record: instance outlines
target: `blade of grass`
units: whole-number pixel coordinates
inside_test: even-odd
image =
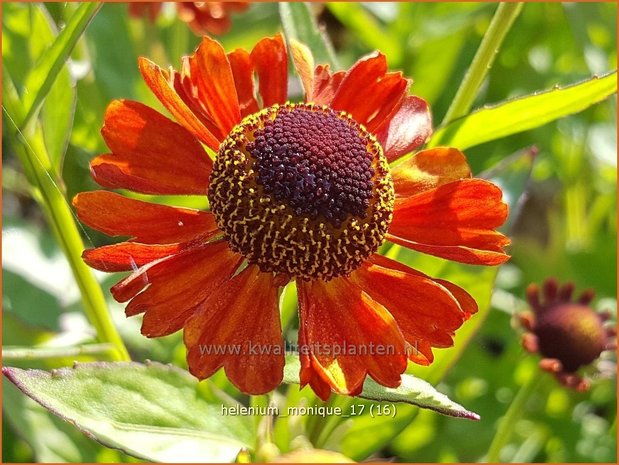
[[[500,3],[488,29],[485,34],[473,60],[450,106],[442,123],[444,125],[468,113],[473,103],[479,88],[492,65],[496,55],[504,39],[522,8],[524,3],[511,3],[503,2]]]
[[[294,39],[303,43],[309,47],[313,54],[317,63],[328,63],[335,69],[339,69],[339,65],[332,46],[325,32],[320,30],[313,13],[310,4],[303,2],[279,2],[279,8],[280,16],[284,32],[287,40]]]
[[[27,78],[25,87],[28,91],[24,97],[23,105],[25,110],[25,116],[23,120],[18,122],[18,128],[24,129],[39,109],[43,101],[49,92],[58,74],[67,60],[80,37],[101,6],[98,2],[87,2],[79,5],[75,12],[68,21],[65,27],[51,45],[40,61],[31,71]]]

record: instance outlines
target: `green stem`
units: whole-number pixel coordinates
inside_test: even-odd
[[[524,3],[504,3],[500,3],[488,29],[485,34],[473,60],[442,122],[443,126],[468,113],[473,103],[479,88],[492,65],[496,55],[505,37],[522,8]]]
[[[115,350],[114,346],[108,343],[102,343],[98,344],[89,344],[77,347],[50,347],[40,348],[13,346],[4,346],[2,349],[2,360],[4,363],[9,362],[22,361],[55,359],[88,355],[110,357]]]
[[[512,435],[513,430],[517,422],[523,414],[524,408],[529,398],[538,388],[541,382],[544,377],[534,373],[525,383],[520,389],[508,409],[506,413],[500,421],[497,431],[488,450],[485,461],[487,463],[497,463],[501,459],[500,454],[503,449],[508,443]]]
[[[80,290],[86,316],[97,331],[97,342],[110,343],[116,348],[116,360],[130,360],[130,356],[111,319],[102,290],[91,271],[82,260],[81,256],[84,246],[80,233],[72,212],[61,189],[62,179],[56,179],[43,143],[36,130],[35,121],[21,131],[16,123],[24,113],[12,83],[3,73],[3,96],[6,96],[4,110],[12,126],[12,137],[13,145],[30,183],[35,191],[35,197],[41,206],[49,225],[68,261]]]
[[[36,155],[27,148],[17,151],[23,164],[27,164],[34,175],[33,183],[41,195],[41,203],[49,224],[57,239],[68,261],[81,293],[82,300],[87,318],[96,329],[98,341],[111,343],[116,349],[118,360],[130,360],[130,356],[111,319],[103,293],[99,284],[94,277],[90,269],[86,266],[81,257],[84,245],[71,210],[57,183],[53,180],[51,172],[44,170]]]

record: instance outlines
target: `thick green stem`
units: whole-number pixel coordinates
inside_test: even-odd
[[[12,142],[37,199],[47,219],[48,223],[68,261],[80,290],[86,316],[97,331],[97,342],[112,344],[116,350],[116,360],[130,360],[129,354],[111,319],[101,288],[90,270],[81,259],[84,245],[70,207],[60,187],[61,179],[54,180],[54,174],[44,144],[39,137],[34,124],[30,124],[22,132],[16,122],[25,113],[10,79],[3,74],[3,94],[5,101],[4,111],[11,126]]]
[[[508,409],[506,413],[500,421],[498,428],[489,448],[484,462],[489,463],[495,463],[500,462],[500,455],[502,450],[508,443],[512,435],[513,430],[517,422],[521,417],[525,406],[529,398],[538,388],[541,382],[544,377],[537,374],[533,374],[520,389]]]
[[[50,226],[56,237],[67,259],[80,290],[86,316],[96,330],[98,342],[107,342],[112,344],[116,349],[118,360],[130,360],[130,356],[111,319],[101,287],[95,279],[90,269],[86,266],[81,257],[84,246],[76,223],[71,210],[57,183],[53,180],[51,172],[45,170],[35,154],[27,146],[17,151],[23,164],[28,166],[30,172],[34,174],[31,182],[40,194],[40,201]]]
[[[467,114],[470,110],[479,89],[488,71],[491,67],[498,51],[505,37],[522,8],[524,3],[500,3],[488,29],[485,34],[473,60],[450,106],[442,123],[443,126],[458,118]]]

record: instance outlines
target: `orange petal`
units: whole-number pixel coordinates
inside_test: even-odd
[[[218,42],[204,35],[201,43],[194,54],[189,58],[189,62],[192,79],[197,87],[198,97],[213,121],[223,134],[228,134],[241,119],[240,108],[233,75],[230,64],[223,48]]]
[[[362,109],[363,109],[362,116],[359,116],[370,132],[375,133],[388,121],[392,119],[401,106],[410,86],[410,81],[402,78],[402,73],[398,72],[396,73],[387,73],[380,81],[380,85],[376,87],[373,91],[368,90],[368,94]]]
[[[121,243],[89,249],[83,252],[82,257],[87,264],[91,267],[101,271],[108,272],[129,271],[134,270],[151,262],[177,253],[184,247],[180,244],[158,245],[136,243],[132,242],[123,242]]]
[[[193,247],[189,247],[177,254],[154,261],[140,268],[116,284],[111,289],[112,294],[118,302],[125,302],[131,300],[148,285],[150,285],[148,289],[151,303],[157,303],[165,297],[174,296],[177,289],[187,292],[188,287],[192,286],[192,281],[199,281],[200,273],[195,269],[201,266],[206,270],[216,267],[222,267],[222,275],[227,268],[226,264],[230,262],[238,264],[240,260],[240,256],[230,251],[226,241],[218,241]],[[139,301],[126,309],[126,313],[129,317],[147,310],[138,305]],[[192,300],[192,295],[200,290],[197,288],[185,297]],[[141,300],[142,305],[149,302],[145,300]],[[175,285],[168,285],[171,281]]]
[[[185,327],[184,339],[188,350],[187,359],[190,372],[200,379],[207,378],[223,366],[230,381],[244,393],[253,394],[263,394],[276,388],[281,382],[283,377],[284,357],[280,319],[278,307],[278,292],[272,273],[263,273],[255,266],[251,265],[222,286],[205,302],[200,311],[189,320]]]
[[[343,70],[332,74],[329,69],[329,65],[319,65],[315,68],[311,96],[313,98],[307,100],[315,103],[318,105],[330,105],[346,74]]]
[[[400,107],[390,118],[386,119],[386,123],[377,130],[377,138],[383,147],[385,155],[390,162],[412,151],[425,143],[432,133],[432,122],[430,110],[426,102],[421,98],[414,96],[408,96],[403,99]]]
[[[170,75],[148,59],[141,57],[138,60],[140,71],[147,85],[159,100],[181,125],[182,125],[207,146],[217,152],[221,139],[217,138],[188,106],[178,94],[174,87],[174,79],[170,79]]]
[[[509,244],[509,239],[492,229],[500,226],[505,222],[508,212],[507,206],[502,200],[502,192],[498,187],[487,181],[479,179],[462,179],[422,192],[396,204],[387,239],[415,250],[464,263],[494,265],[507,261],[510,257],[504,253],[503,247]]]
[[[224,132],[211,117],[205,104],[200,100],[197,80],[191,71],[191,63],[192,57],[184,55],[181,59],[181,72],[170,69],[171,76],[170,80],[174,90],[189,109],[214,136],[217,141],[221,141],[227,137],[227,132]]]
[[[351,67],[346,74],[333,99],[330,106],[335,109],[345,111],[353,116],[356,121],[366,126],[369,131],[374,131],[380,127],[387,118],[397,111],[407,91],[409,82],[401,77],[401,73],[387,73],[387,63],[386,58],[380,51],[361,59]]]
[[[411,196],[430,189],[458,180],[471,177],[471,172],[464,154],[455,148],[440,147],[418,152],[410,158],[392,168],[392,173],[396,195],[396,202],[402,201]]]
[[[305,101],[308,102],[312,101],[313,84],[314,78],[313,74],[314,66],[314,59],[310,49],[308,47],[294,39],[290,39],[290,43],[291,53],[296,71],[299,76],[305,92]]]
[[[416,273],[408,273],[397,269],[385,267],[369,261],[351,274],[350,279],[373,299],[385,307],[392,315],[401,329],[406,341],[413,347],[418,347],[424,341],[435,347],[449,347],[453,345],[453,337],[455,330],[459,328],[466,318],[458,302],[448,290],[428,277],[422,276]]]
[[[277,104],[282,104],[286,102],[287,98],[287,85],[288,75],[287,52],[284,40],[282,34],[278,34],[272,38],[265,38],[258,42],[251,52],[251,59],[258,77],[259,85],[259,91],[262,98],[262,103],[263,107],[267,107]]]
[[[137,102],[121,100],[115,100],[107,108],[104,119],[105,123],[101,131],[106,143],[113,153],[99,156],[90,163],[93,176],[98,183],[106,187],[115,188],[125,188],[138,192],[154,194],[191,194],[206,195],[212,166],[212,162],[199,142],[186,129],[150,108]]]
[[[179,330],[191,315],[200,310],[205,300],[215,293],[236,271],[242,260],[241,256],[231,251],[226,242],[220,241],[178,256],[150,268],[142,275],[134,279],[149,282],[149,287],[131,300],[125,309],[128,316],[144,313],[141,333],[148,337],[158,337],[170,334]]]
[[[211,213],[188,209],[167,206],[131,199],[115,193],[106,191],[82,192],[74,197],[73,202],[80,220],[92,228],[111,236],[130,236],[134,241],[150,244],[154,243],[167,244],[190,241],[199,237],[205,240],[215,235],[218,231],[214,217]]]
[[[297,281],[299,295],[300,339],[305,345],[299,347],[299,351],[308,351],[307,357],[302,364],[301,379],[308,382],[316,375],[323,381],[329,384],[336,392],[349,395],[357,395],[361,390],[367,373],[384,386],[397,387],[401,381],[400,375],[406,369],[406,358],[403,337],[396,323],[389,312],[346,278],[337,278],[327,282],[317,280],[309,282]]]
[[[466,318],[467,319],[478,311],[478,307],[476,302],[468,292],[456,285],[448,281],[431,277],[400,262],[391,259],[377,253],[369,257],[368,261],[382,267],[396,270],[424,277],[432,280],[447,289],[458,302]]]
[[[242,49],[237,49],[227,55],[230,64],[239,101],[241,116],[244,117],[260,110],[254,94],[253,67],[249,53]]]

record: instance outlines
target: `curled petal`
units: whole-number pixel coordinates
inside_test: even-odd
[[[503,224],[507,217],[508,211],[507,205],[501,200],[502,192],[498,187],[488,181],[477,179],[463,179],[422,192],[396,204],[387,239],[391,241],[418,251],[461,262],[473,264],[496,265],[508,260],[509,256],[504,253],[503,247],[509,244],[509,239],[492,229]]]
[[[121,100],[115,100],[107,107],[102,134],[106,143],[113,153],[99,156],[91,162],[91,168],[94,179],[103,186],[113,188],[125,188],[138,192],[153,194],[206,194],[212,167],[212,162],[198,141],[184,128],[150,108],[137,102]]]
[[[471,177],[471,172],[464,154],[455,148],[440,147],[418,152],[410,158],[392,168],[392,173],[396,195],[396,202],[404,201],[409,197],[424,191],[458,180]]]
[[[253,75],[254,71],[252,62],[249,53],[242,49],[237,49],[227,55],[230,64],[239,101],[240,109],[242,118],[258,111],[259,107],[255,97]]]
[[[346,74],[344,71],[339,71],[332,74],[329,68],[329,65],[319,65],[315,68],[312,86],[311,98],[306,101],[312,102],[318,105],[330,105]]]
[[[190,253],[183,254],[149,269],[138,280],[146,280],[150,283],[149,287],[131,300],[125,309],[128,316],[144,313],[141,331],[146,337],[158,337],[168,335],[181,329],[189,317],[199,310],[207,298],[216,293],[218,288],[230,278],[242,261],[242,257],[230,250],[224,241],[207,245]]]
[[[309,48],[300,42],[291,38],[290,43],[291,53],[296,71],[299,76],[305,92],[305,102],[311,102],[313,97],[313,89],[314,77],[313,73],[314,67],[314,58]]]
[[[131,199],[115,193],[106,191],[82,192],[75,196],[73,200],[79,219],[87,225],[110,236],[129,236],[133,241],[151,244],[155,243],[164,244],[170,244],[190,241],[199,237],[205,240],[215,235],[218,231],[214,217],[211,213],[189,209],[172,207]]]
[[[95,269],[106,272],[112,272],[136,270],[140,267],[152,262],[175,254],[182,250],[183,244],[169,244],[163,245],[143,244],[132,242],[123,242],[121,243],[99,247],[93,249],[85,250],[82,257],[87,264]]]
[[[205,108],[209,116],[220,130],[222,134],[228,134],[236,124],[240,122],[241,116],[238,98],[233,75],[229,60],[221,44],[205,35],[196,51],[189,59],[189,66],[192,80],[197,88],[197,93],[201,103]]]
[[[263,107],[268,107],[277,104],[282,104],[286,102],[287,98],[288,63],[286,46],[282,35],[279,34],[272,38],[265,38],[258,42],[251,53],[251,59],[258,77],[259,87],[259,91],[262,98]]]
[[[273,281],[273,274],[263,273],[255,266],[251,265],[223,285],[201,306],[200,310],[185,325],[184,339],[188,350],[187,359],[190,372],[200,379],[207,378],[223,366],[230,381],[242,391],[251,394],[263,394],[276,388],[281,382],[283,377],[284,357],[281,327],[278,306],[278,293]]]
[[[367,373],[382,385],[394,387],[401,383],[400,375],[406,369],[406,357],[403,337],[395,321],[385,308],[344,277],[325,282],[320,279],[308,282],[298,281],[300,324],[300,339],[303,343],[299,350],[303,353],[300,379],[309,383],[317,376],[340,394],[357,395],[361,390]],[[319,395],[325,394],[319,385]],[[314,384],[321,384],[314,380]]]
[[[374,254],[368,258],[368,262],[372,263],[381,267],[401,271],[405,273],[417,275],[431,280],[442,286],[449,291],[459,304],[461,309],[464,313],[465,320],[478,311],[477,303],[469,293],[460,287],[446,280],[431,277],[402,263],[379,254]]]
[[[226,272],[232,273],[240,262],[240,256],[232,252],[225,241],[218,241],[199,246],[188,248],[177,254],[154,261],[140,268],[119,282],[111,288],[112,295],[119,302],[125,302],[132,299],[147,286],[146,295],[126,309],[127,316],[132,316],[147,311],[149,305],[160,304],[170,297],[178,295],[192,302],[194,306],[206,297],[198,298],[204,290],[202,284],[208,284],[206,289],[211,289],[210,284],[203,282],[203,277],[211,277],[213,282],[221,282],[226,279]]]
[[[350,68],[336,92],[330,106],[335,109],[345,111],[353,116],[356,121],[366,126],[368,130],[372,132],[376,130],[397,111],[408,89],[409,81],[402,78],[401,73],[387,73],[387,66],[386,57],[381,53],[377,52],[361,59]]]
[[[423,145],[432,133],[432,120],[430,110],[426,102],[421,98],[414,96],[406,96],[402,101],[401,105],[392,117],[386,120],[385,124],[377,130],[377,138],[383,147],[386,158],[391,162]]]
[[[413,347],[425,347],[425,342],[433,347],[449,347],[453,345],[453,337],[455,330],[461,326],[465,319],[465,313],[450,291],[440,284],[431,279],[420,274],[401,271],[401,267],[391,268],[368,261],[352,274],[350,279],[357,285],[388,310],[396,321],[408,343]],[[383,261],[382,265],[388,264]]]
[[[202,121],[180,96],[175,88],[176,72],[174,77],[146,58],[140,57],[138,60],[140,71],[147,85],[159,100],[178,122],[212,150],[217,151],[222,138],[215,136],[213,132],[204,121]]]

